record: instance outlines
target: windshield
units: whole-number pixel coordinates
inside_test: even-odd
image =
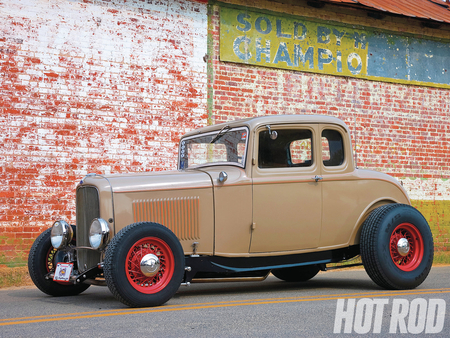
[[[225,126],[222,130],[190,137],[182,139],[180,143],[180,156],[179,169],[186,169],[194,166],[216,164],[231,164],[245,167],[245,162],[248,134],[248,129],[244,127],[233,129]]]

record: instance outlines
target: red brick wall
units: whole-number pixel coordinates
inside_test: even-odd
[[[274,114],[324,114],[339,117],[351,127],[353,139],[356,124],[358,166],[387,172],[397,177],[427,178],[446,179],[450,178],[450,124],[448,107],[450,100],[450,90],[416,87],[305,73],[298,73],[281,70],[273,70],[235,64],[225,63],[215,60],[214,65],[214,107],[213,116],[216,123],[251,116]]]
[[[32,0],[7,0],[0,3],[0,139],[0,262],[25,259],[27,250],[35,237],[55,220],[61,218],[74,222],[74,193],[77,181],[90,172],[107,173],[170,169],[176,166],[176,150],[180,134],[207,123],[206,102],[206,64],[202,59],[207,51],[207,23],[206,4],[187,0],[167,1],[69,1],[48,0],[40,1],[38,6]]]

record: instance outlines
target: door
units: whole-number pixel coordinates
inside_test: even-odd
[[[213,132],[194,137],[186,141],[185,161],[190,165],[196,165],[209,164],[204,166],[199,166],[198,169],[208,174],[213,185],[214,223],[209,225],[212,229],[214,225],[214,254],[221,256],[241,256],[248,255],[251,232],[252,216],[252,190],[251,179],[245,169],[246,165],[248,141],[248,128],[229,128],[224,128],[219,132]]]
[[[319,153],[320,147],[316,146],[314,140],[318,139],[318,125],[277,125],[262,127],[255,133],[255,162],[252,168],[253,190],[253,228],[251,238],[250,253],[294,251],[318,247],[321,224],[321,202],[320,169]]]
[[[347,131],[339,126],[322,124],[319,128],[321,139],[321,171],[322,181],[321,180],[322,191],[323,219],[320,242],[320,247],[342,246],[347,244],[353,231],[358,219],[370,201],[365,196],[369,197],[370,193],[369,188],[363,180],[355,175],[351,150],[350,138]]]

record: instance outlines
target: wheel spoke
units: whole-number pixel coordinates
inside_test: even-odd
[[[396,265],[400,269],[404,271],[412,271],[419,265],[422,260],[423,256],[423,240],[419,232],[416,227],[412,224],[408,223],[403,223],[395,228],[391,235],[390,242],[390,252],[392,260]],[[408,253],[404,256],[400,254],[398,245],[399,241],[403,238],[407,240],[409,245]]]
[[[139,291],[145,293],[155,293],[163,289],[168,283],[173,275],[174,267],[174,260],[172,252],[167,244],[159,238],[149,237],[141,240],[134,244],[132,248],[130,248],[127,258],[126,271],[128,280],[133,287]],[[153,254],[157,256],[160,262],[159,270],[157,274],[151,277],[145,276],[141,270],[141,260],[148,254]]]

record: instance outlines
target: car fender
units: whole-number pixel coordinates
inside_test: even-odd
[[[385,197],[380,198],[375,200],[364,209],[357,221],[354,227],[349,241],[349,245],[356,245],[360,243],[360,237],[362,226],[364,222],[373,210],[384,205],[388,204],[399,203],[403,202],[395,200],[390,197],[389,198]]]

